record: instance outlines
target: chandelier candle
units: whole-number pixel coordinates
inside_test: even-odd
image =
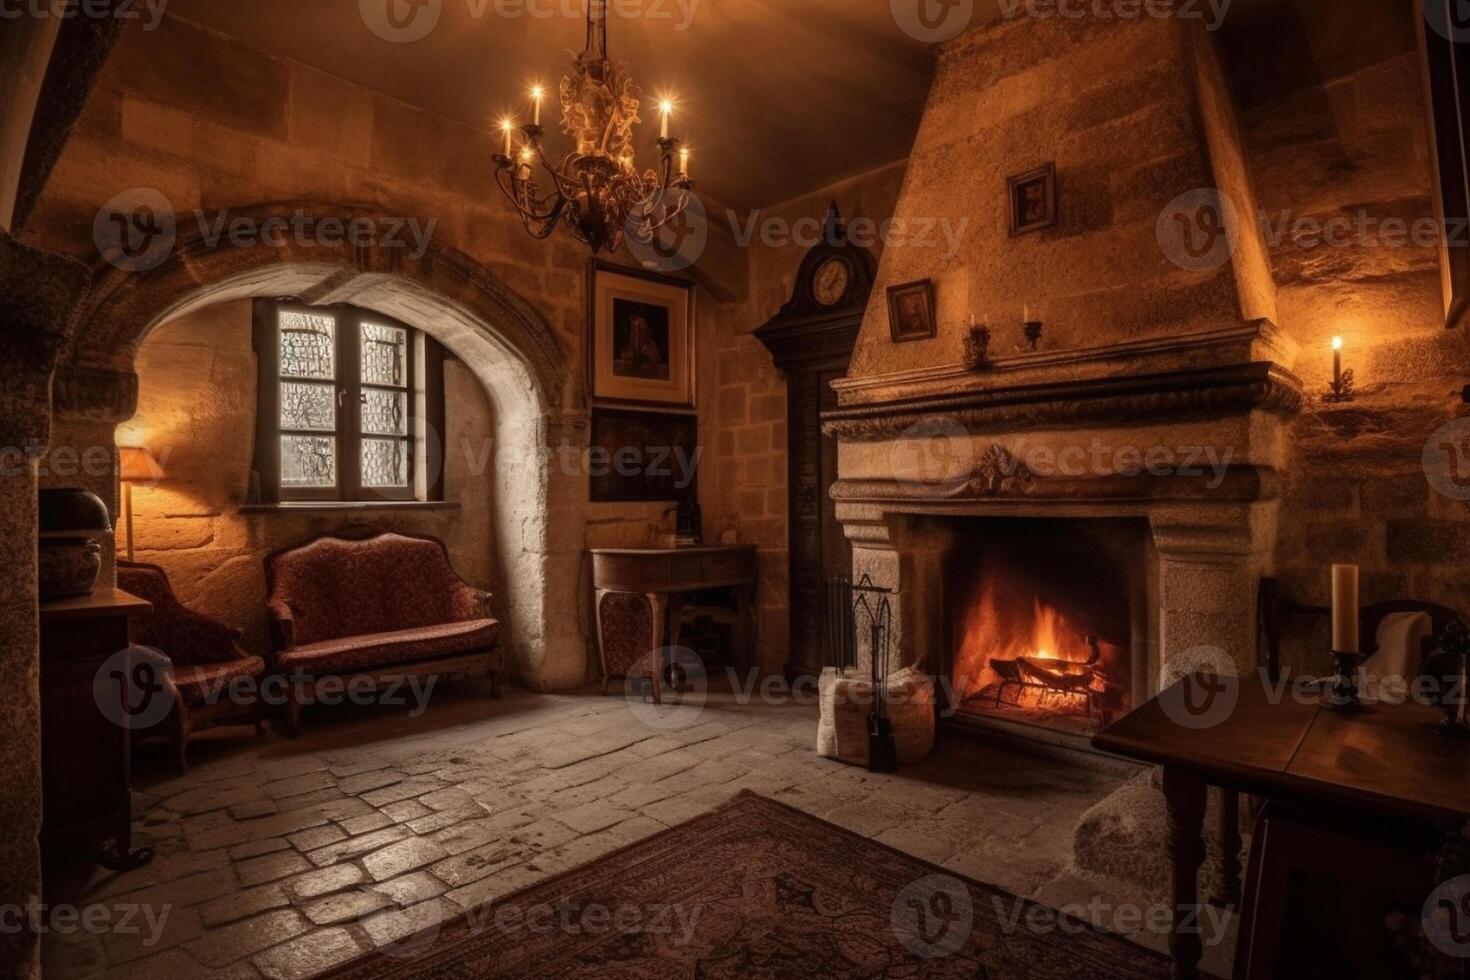
[[[689,178],[689,172],[690,150],[687,148],[680,148],[680,173],[684,178]]]
[[[637,166],[634,131],[643,102],[625,64],[610,59],[607,46],[607,5],[605,0],[588,0],[586,45],[560,84],[561,130],[575,145],[558,163],[547,157],[541,115],[545,93],[539,84],[532,91],[534,120],[521,129],[526,141],[517,160],[508,134],[503,153],[495,155],[495,180],[533,238],[544,241],[560,226],[593,251],[617,252],[627,237],[644,246],[653,243],[660,230],[687,210],[692,184],[687,175],[688,156],[680,150],[680,140],[668,136],[672,102],[658,103],[663,110],[657,162],[644,170]],[[676,161],[684,172],[675,172]]]

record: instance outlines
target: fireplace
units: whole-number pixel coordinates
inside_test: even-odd
[[[946,642],[943,670],[946,714],[961,720],[1004,727],[1019,725],[1085,738],[1147,698],[1150,586],[1147,522],[1136,520],[974,518],[957,520],[952,545],[944,559]]]

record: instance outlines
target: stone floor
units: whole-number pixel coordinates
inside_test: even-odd
[[[137,841],[158,849],[152,864],[128,873],[79,872],[51,883],[46,901],[99,909],[100,928],[50,931],[42,949],[47,977],[300,977],[314,973],[701,814],[747,787],[965,875],[1056,904],[1103,902],[1087,913],[1098,922],[1111,918],[1100,888],[1070,871],[1073,828],[1084,811],[1123,782],[1124,775],[1006,752],[967,739],[947,739],[928,762],[895,775],[878,775],[814,756],[815,708],[793,704],[741,704],[725,693],[671,714],[613,696],[512,693],[492,702],[482,681],[471,680],[436,692],[431,710],[413,720],[401,708],[323,707],[306,713],[306,735],[296,740],[226,729],[195,743],[190,774],[174,776],[164,747],[142,749],[135,763]],[[1139,940],[1158,947],[1163,939],[1141,933]]]

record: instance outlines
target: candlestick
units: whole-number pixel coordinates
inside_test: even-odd
[[[670,135],[670,119],[673,108],[672,101],[665,100],[660,103],[661,117],[661,139],[668,139]]]
[[[504,119],[501,124],[504,140],[504,155],[508,158],[512,157],[513,141],[513,122],[508,119]]]
[[[1334,387],[1340,387],[1342,378],[1342,350],[1343,342],[1341,337],[1334,337],[1332,341],[1332,346],[1334,354]]]
[[[686,148],[681,148],[680,153],[680,174],[685,177],[689,176],[690,149]]]
[[[1359,654],[1359,566],[1336,564],[1331,569],[1333,602],[1332,614],[1333,648],[1337,652]]]
[[[1325,400],[1330,403],[1341,403],[1353,401],[1355,380],[1353,369],[1343,370],[1342,363],[1343,340],[1339,335],[1332,338],[1333,360],[1333,380],[1330,385]]]
[[[541,122],[541,113],[544,94],[542,87],[538,85],[532,88],[533,108],[533,125],[540,126]]]

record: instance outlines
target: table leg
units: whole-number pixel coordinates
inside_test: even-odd
[[[1218,826],[1219,843],[1222,850],[1220,891],[1213,903],[1223,908],[1235,909],[1239,907],[1242,893],[1242,869],[1240,856],[1242,844],[1239,816],[1240,812],[1240,798],[1236,791],[1222,788],[1220,792],[1221,805]]]
[[[1174,927],[1169,943],[1174,962],[1173,973],[1175,980],[1198,980],[1198,965],[1203,953],[1198,888],[1198,873],[1206,854],[1203,830],[1207,798],[1207,785],[1194,774],[1179,769],[1166,767],[1162,776],[1167,815],[1167,842],[1171,864],[1171,896]]]
[[[658,593],[648,593],[646,597],[650,603],[652,618],[652,648],[650,652],[650,658],[652,662],[652,699],[655,704],[661,704],[664,636],[667,608],[667,597]]]

